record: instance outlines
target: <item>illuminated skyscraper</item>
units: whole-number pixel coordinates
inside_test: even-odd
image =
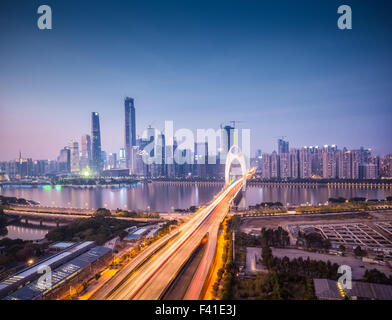
[[[133,146],[136,146],[136,125],[135,114],[134,99],[129,97],[126,97],[124,102],[125,110],[125,149],[126,163],[126,167],[129,168],[131,167],[131,151]]]
[[[90,166],[91,158],[91,136],[87,134],[86,134],[82,136],[81,141],[81,156],[80,165],[82,169],[86,168]]]
[[[92,163],[91,163],[93,171],[96,173],[100,173],[102,169],[101,145],[101,138],[100,127],[99,114],[96,112],[92,112]]]

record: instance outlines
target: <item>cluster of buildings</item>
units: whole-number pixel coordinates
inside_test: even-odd
[[[258,152],[254,161],[258,168],[259,173],[263,179],[322,179],[376,179],[386,177],[392,177],[392,155],[388,155],[383,157],[372,155],[370,149],[361,148],[356,150],[340,149],[335,145],[313,146],[297,149],[293,148],[289,149],[289,142],[279,138],[278,143],[278,152],[275,151],[270,154]]]
[[[118,154],[114,153],[108,154],[102,150],[101,141],[100,118],[98,112],[91,112],[91,134],[84,134],[79,141],[73,140],[60,151],[56,160],[34,160],[30,158],[23,158],[20,152],[19,158],[11,161],[0,162],[0,179],[22,179],[28,177],[34,177],[56,175],[79,176],[127,176],[132,175],[149,178],[182,178],[186,177],[211,178],[222,178],[224,174],[224,165],[219,154],[213,164],[209,159],[208,143],[195,143],[193,150],[180,150],[187,160],[182,163],[175,162],[166,163],[166,154],[177,149],[178,141],[174,138],[173,144],[169,147],[165,142],[165,134],[151,127],[147,128],[147,136],[141,138],[136,135],[136,112],[133,98],[126,97],[124,103],[125,118],[124,135],[124,147],[120,149]],[[220,130],[226,134],[220,145],[225,156],[234,142],[234,127],[226,126]],[[155,145],[148,156],[155,160],[150,163],[146,159],[146,147],[151,144]]]
[[[76,287],[82,284],[87,279],[93,276],[106,265],[112,258],[112,250],[104,246],[96,246],[95,242],[91,241],[78,242],[80,243],[65,242],[55,243],[48,248],[55,253],[37,263],[30,266],[8,277],[0,282],[0,299],[7,300],[26,300],[59,299]]]
[[[60,151],[56,160],[33,160],[29,158],[23,158],[20,153],[18,158],[12,161],[0,162],[0,180],[15,179],[55,175],[78,176],[136,176],[146,178],[187,178],[192,177],[204,179],[224,178],[224,165],[227,153],[234,142],[235,128],[235,120],[231,125],[221,126],[219,145],[210,146],[207,142],[195,143],[192,151],[181,148],[180,153],[185,161],[181,162],[173,161],[168,163],[166,154],[175,154],[179,144],[175,137],[171,143],[166,143],[165,133],[161,132],[150,126],[142,137],[136,136],[136,110],[133,98],[126,97],[124,101],[124,147],[120,149],[118,153],[107,153],[102,150],[101,141],[100,118],[98,112],[91,112],[91,133],[83,135],[79,141],[73,140]],[[377,179],[383,177],[392,177],[392,154],[382,157],[372,155],[370,149],[361,148],[356,150],[338,149],[336,145],[317,147],[289,148],[289,142],[282,137],[278,142],[278,152],[274,151],[270,154],[264,153],[258,150],[255,158],[249,159],[251,165],[258,167],[258,175],[264,179],[308,179],[313,178],[336,179]],[[212,162],[211,157],[216,158]]]

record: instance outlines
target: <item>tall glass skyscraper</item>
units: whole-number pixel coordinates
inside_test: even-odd
[[[100,128],[99,113],[95,112],[92,112],[92,135],[91,133],[92,139],[92,163],[91,163],[94,173],[100,173],[102,169],[101,147],[101,139]]]
[[[125,145],[126,167],[130,169],[131,155],[131,151],[133,146],[136,146],[136,123],[135,114],[134,99],[126,96],[124,104],[125,108]]]

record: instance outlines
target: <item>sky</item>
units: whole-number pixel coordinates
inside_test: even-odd
[[[117,152],[124,144],[124,96],[132,96],[135,100],[138,136],[149,124],[162,131],[165,120],[173,120],[175,129],[215,129],[231,120],[241,121],[237,127],[250,129],[252,153],[257,149],[270,153],[277,148],[277,137],[286,135],[291,147],[331,144],[351,148],[367,147],[380,155],[392,152],[392,2],[385,0],[253,1],[246,0],[118,1],[67,0],[63,1],[1,0],[0,5],[0,160],[15,159],[21,150],[22,156],[37,159],[55,159],[61,149],[73,139],[80,140],[81,135],[91,132],[91,112],[100,112],[102,149],[108,152]],[[37,8],[48,3],[52,9],[53,30],[39,30]],[[352,30],[339,30],[337,9],[342,3],[352,7]]]

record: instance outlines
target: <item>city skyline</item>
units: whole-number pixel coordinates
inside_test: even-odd
[[[7,43],[2,54],[0,82],[1,90],[0,108],[1,146],[0,161],[15,158],[20,150],[27,156],[34,158],[54,159],[64,144],[89,132],[89,112],[97,111],[101,116],[102,148],[108,152],[117,152],[123,145],[123,100],[128,94],[134,98],[138,107],[138,128],[147,128],[149,124],[161,130],[165,120],[173,120],[178,128],[218,128],[220,124],[233,119],[243,121],[242,127],[251,129],[251,153],[260,148],[268,153],[275,149],[275,136],[284,135],[299,146],[336,144],[353,148],[363,146],[372,148],[374,153],[380,155],[390,153],[392,84],[390,78],[392,45],[389,36],[392,24],[382,5],[391,6],[383,1],[351,3],[354,14],[352,31],[340,31],[336,26],[338,1],[315,4],[299,0],[295,5],[286,1],[249,3],[238,8],[236,1],[228,1],[224,7],[202,1],[195,4],[175,2],[151,4],[154,10],[141,3],[117,1],[115,12],[107,12],[104,7],[72,2],[53,4],[54,28],[47,33],[36,28],[36,8],[33,2],[21,8],[15,3],[5,2],[1,4],[1,12],[7,12],[7,20],[2,20],[13,32],[0,34],[2,42]],[[107,21],[103,26],[102,17]]]
[[[0,5],[0,147],[0,300],[127,301],[147,318],[252,318],[268,301],[335,300],[392,300],[392,0],[252,0],[144,1],[138,0],[84,1],[1,0]]]

